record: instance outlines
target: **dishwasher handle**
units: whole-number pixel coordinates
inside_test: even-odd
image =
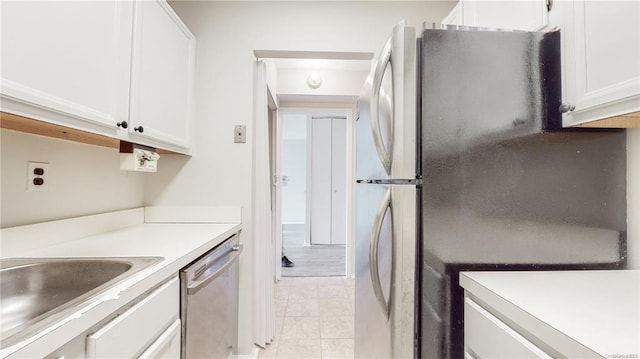
[[[243,245],[237,245],[232,247],[232,251],[230,256],[226,263],[225,263],[218,269],[213,273],[205,278],[194,282],[187,287],[187,295],[191,295],[197,293],[198,291],[217,278],[225,271],[236,261],[243,250]]]

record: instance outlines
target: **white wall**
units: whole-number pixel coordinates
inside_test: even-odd
[[[627,239],[628,261],[628,267],[633,268],[640,269],[640,128],[628,130],[627,135]]]
[[[171,4],[197,38],[196,93],[194,156],[190,161],[166,158],[162,160],[157,181],[148,182],[147,204],[237,204],[243,207],[243,231],[241,242],[247,246],[241,260],[240,324],[240,353],[248,354],[252,347],[251,272],[252,245],[251,190],[251,157],[253,102],[252,96],[254,49],[274,50],[378,52],[395,24],[403,18],[411,25],[418,25],[424,20],[439,22],[453,6],[453,2],[310,2],[261,2],[178,1]],[[236,123],[247,125],[247,144],[233,144],[233,127]]]
[[[2,129],[1,134],[1,217],[0,227],[3,228],[73,217],[144,206],[144,174],[120,171],[118,150]],[[26,192],[27,161],[44,162],[49,163],[48,177],[49,189],[45,192]]]

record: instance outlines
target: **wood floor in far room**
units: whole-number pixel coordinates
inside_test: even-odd
[[[260,351],[260,358],[286,359],[290,358],[303,359],[350,359],[354,357],[354,280],[341,277],[302,277],[298,278],[284,278],[275,285],[275,306],[276,320],[275,339],[267,348]]]
[[[304,245],[304,241],[305,229],[304,224],[300,225],[294,225],[288,224],[283,226],[282,240],[283,246],[283,254],[294,263],[294,267],[286,268],[282,267],[282,276],[288,277],[321,276],[344,276],[346,272],[345,262],[346,256],[344,245]]]

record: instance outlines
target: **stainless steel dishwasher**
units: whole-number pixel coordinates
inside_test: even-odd
[[[222,358],[226,359],[237,345],[238,299],[238,259],[244,247],[238,244],[240,234],[236,234],[231,237],[184,268],[180,271],[181,293],[182,358]]]

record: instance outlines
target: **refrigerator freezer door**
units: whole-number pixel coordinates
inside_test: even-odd
[[[421,87],[422,111],[421,115],[423,156],[427,158],[435,156],[442,157],[456,155],[469,149],[503,140],[510,140],[555,129],[562,119],[558,109],[561,99],[560,89],[559,32],[542,33],[446,30],[424,30],[419,45],[422,51],[421,68],[422,72]]]
[[[416,137],[415,126],[415,28],[405,26],[402,21],[394,30],[385,44],[366,81],[357,104],[358,118],[356,126],[357,148],[356,179],[415,178],[415,141]]]
[[[390,204],[390,186],[380,185],[358,184],[356,188],[356,199],[357,203],[356,218],[356,264],[355,303],[355,354],[357,358],[391,358],[391,328],[389,318],[389,305],[393,300],[391,296],[391,287],[393,248],[392,216]],[[375,276],[370,275],[372,270],[376,270]]]
[[[366,81],[357,104],[358,110],[358,118],[356,124],[356,136],[357,140],[356,155],[356,179],[381,179],[388,178],[391,166],[391,143],[393,135],[393,90],[391,82],[391,67],[385,55],[374,67]],[[376,100],[377,105],[372,106],[372,100]],[[376,112],[377,116],[371,116],[372,110]],[[389,42],[384,49],[390,48]]]

